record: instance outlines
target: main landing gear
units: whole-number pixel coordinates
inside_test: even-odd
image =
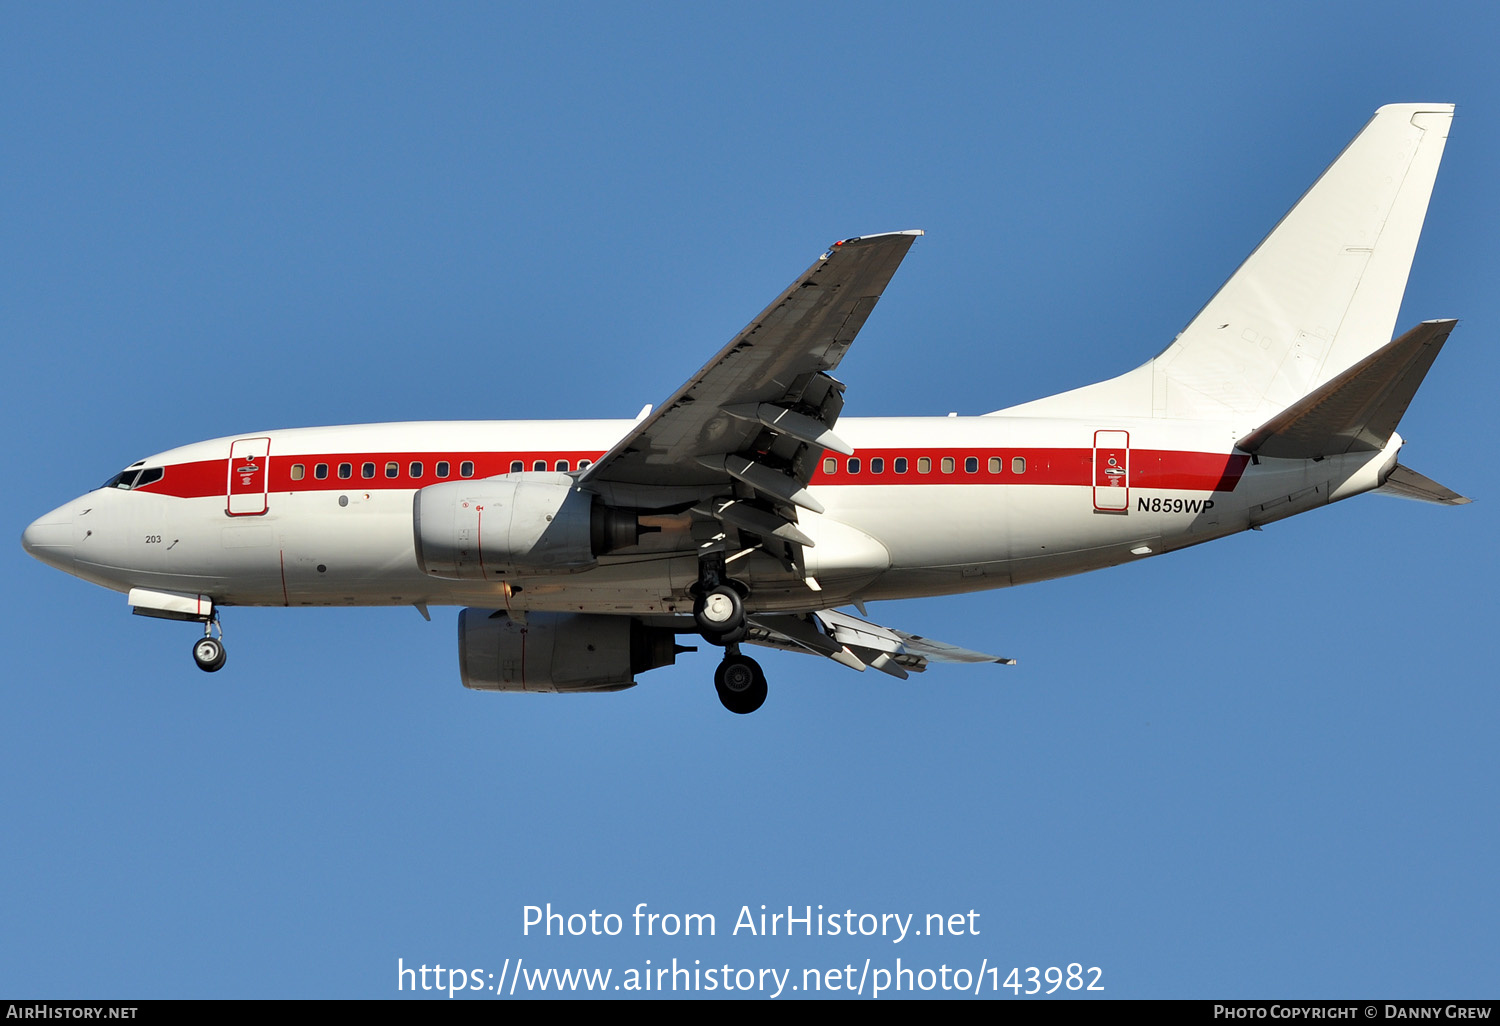
[[[717,585],[698,597],[694,604],[694,618],[701,634],[710,643],[726,646],[742,641],[747,633],[747,628],[743,602],[738,591],[730,585]]]
[[[715,672],[715,688],[721,702],[729,711],[739,714],[749,714],[759,709],[766,699],[768,691],[766,678],[759,664],[754,660],[741,654],[737,644],[726,647],[726,655]]]
[[[724,578],[722,561],[705,559],[700,564],[700,577],[693,609],[694,621],[704,639],[725,649],[725,655],[715,672],[715,689],[722,704],[733,713],[746,714],[756,711],[765,701],[768,689],[764,673],[756,661],[740,653],[739,644],[749,633],[742,594],[735,585]]]
[[[222,628],[215,613],[214,617],[204,623],[204,636],[193,645],[193,658],[198,667],[205,672],[215,672],[224,666],[227,656],[222,639]],[[214,637],[213,630],[218,627],[218,636]]]

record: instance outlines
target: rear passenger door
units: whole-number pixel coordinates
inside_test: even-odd
[[[228,462],[227,499],[226,513],[231,516],[253,516],[265,514],[268,509],[269,459],[270,437],[235,440],[232,444]]]
[[[1117,430],[1099,430],[1094,433],[1093,458],[1093,507],[1096,512],[1129,513],[1129,432]]]

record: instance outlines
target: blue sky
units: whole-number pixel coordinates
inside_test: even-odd
[[[703,652],[619,695],[566,698],[472,694],[458,684],[452,610],[229,610],[227,668],[210,678],[191,665],[192,627],[130,616],[125,601],[6,549],[4,744],[0,759],[0,993],[33,996],[396,996],[397,958],[406,965],[642,968],[667,963],[802,968],[1098,965],[1110,997],[1496,996],[1497,887],[1494,480],[1483,462],[1496,369],[1495,169],[1500,153],[1494,15],[1477,5],[937,5],[384,6],[34,5],[10,9],[0,47],[0,329],[7,360],[3,453],[13,484],[11,538],[31,520],[145,455],[196,439],[298,425],[417,419],[625,417],[665,397],[834,239],[881,230],[926,228],[842,368],[850,416],[988,411],[1124,371],[1161,349],[1381,103],[1431,99],[1460,105],[1399,322],[1463,319],[1403,423],[1404,462],[1478,501],[1452,510],[1369,496],[1157,561],[1013,591],[871,606],[883,623],[1020,658],[1019,667],[940,667],[906,682],[770,653],[771,700],[751,718],[720,709]],[[729,933],[741,906],[907,914],[978,912],[978,937],[757,939]],[[524,906],[715,914],[714,939],[523,937]]]

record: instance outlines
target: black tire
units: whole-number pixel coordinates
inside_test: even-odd
[[[205,637],[198,640],[193,646],[193,659],[200,669],[206,672],[215,672],[223,667],[226,661],[227,654],[221,640],[210,637]]]
[[[742,715],[754,712],[762,706],[768,694],[766,677],[757,662],[745,656],[730,656],[721,662],[715,673],[715,687],[720,701],[729,711]]]
[[[724,647],[744,641],[749,632],[748,623],[742,623],[738,628],[722,634],[702,632],[701,636],[710,644]]]
[[[712,641],[714,636],[725,636],[743,628],[745,621],[743,602],[739,594],[734,588],[722,585],[695,599],[693,611],[695,622],[705,639]]]

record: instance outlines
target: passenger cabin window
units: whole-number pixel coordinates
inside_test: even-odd
[[[348,463],[340,463],[338,467],[338,477],[341,479],[349,479],[352,475],[352,464]]]
[[[305,474],[305,465],[300,463],[292,465],[290,473],[291,480],[296,481],[304,480]]]
[[[468,478],[474,476],[474,463],[471,461],[463,461],[460,465],[460,473],[462,478]]]
[[[535,460],[533,463],[533,471],[540,472],[544,472],[547,468],[547,464],[545,460]]]
[[[879,457],[870,458],[870,473],[875,474],[879,474],[883,473],[884,467],[884,459]]]
[[[361,476],[366,479],[371,479],[375,477],[376,468],[374,462],[364,462],[361,467]]]
[[[414,461],[409,464],[409,473],[412,478],[422,478],[424,469],[423,463],[419,461]]]
[[[448,461],[438,461],[435,466],[435,473],[438,478],[447,478],[450,474],[450,465]]]
[[[388,461],[385,466],[385,477],[388,479],[396,479],[399,475],[399,463],[395,461]]]
[[[861,462],[859,458],[855,457],[848,458],[847,464],[849,473],[854,474],[859,474],[861,467]]]
[[[908,470],[908,460],[904,457],[899,457],[894,460],[894,471],[898,474],[905,474]]]
[[[592,463],[592,461],[587,459],[580,459],[578,463],[578,469],[582,470],[588,468]]]
[[[328,464],[324,463],[317,463],[314,468],[314,475],[316,479],[323,480],[327,478],[329,469]]]
[[[826,457],[823,462],[823,473],[829,475],[835,474],[837,470],[837,459],[833,457]]]
[[[953,457],[943,457],[941,460],[941,469],[944,474],[950,474],[954,472],[955,466],[955,461]]]
[[[978,472],[978,458],[971,456],[966,458],[965,463],[965,472],[972,474]]]
[[[1017,456],[1012,459],[1011,464],[1012,472],[1016,474],[1024,474],[1026,469],[1026,461],[1024,457]]]
[[[1003,460],[998,457],[990,457],[988,461],[988,470],[990,474],[1001,474],[1003,466]]]
[[[513,460],[510,465],[510,473],[518,473],[524,471],[524,462],[520,460]]]
[[[570,470],[570,464],[568,460],[558,460],[555,465],[555,470],[559,472],[566,472]]]
[[[917,472],[923,474],[927,474],[931,472],[931,458],[924,456],[917,459]]]

